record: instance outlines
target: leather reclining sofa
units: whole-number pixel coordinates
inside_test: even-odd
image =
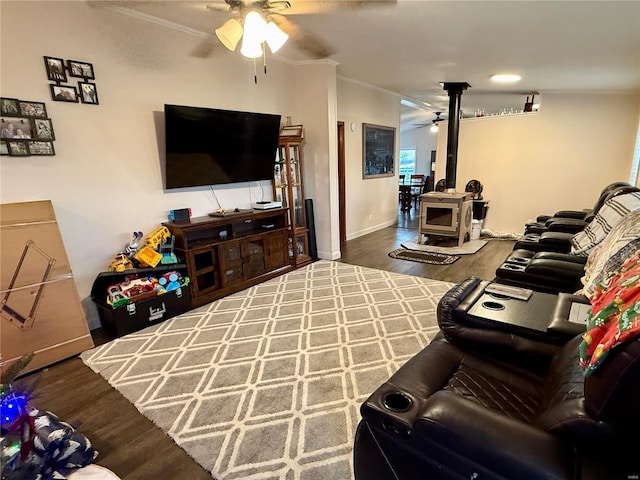
[[[581,288],[581,279],[585,273],[585,266],[592,250],[610,236],[621,237],[626,240],[630,236],[640,237],[640,229],[636,228],[640,221],[637,212],[640,208],[640,189],[629,185],[619,185],[609,191],[603,191],[600,200],[604,199],[601,205],[597,204],[593,211],[597,211],[590,222],[585,227],[583,231],[572,233],[557,231],[549,231],[539,234],[525,234],[523,239],[516,243],[512,252],[496,270],[497,281],[508,284],[521,286],[549,292],[573,292]],[[625,218],[636,213],[633,221],[625,222]]]
[[[354,446],[354,468],[356,480],[442,480],[595,480],[636,478],[640,473],[640,461],[636,451],[640,414],[640,337],[611,350],[606,360],[586,379],[578,362],[582,334],[572,336],[572,332],[518,334],[475,320],[467,314],[466,307],[481,285],[479,279],[471,278],[452,288],[440,301],[437,312],[440,331],[432,341],[376,390],[361,406],[362,419],[358,425]]]
[[[490,283],[472,277],[452,287],[439,302],[437,316],[440,332],[419,352],[373,392],[360,407],[361,416],[354,442],[354,471],[356,480],[625,480],[640,478],[640,457],[637,450],[640,427],[640,334],[611,349],[603,362],[589,376],[582,370],[580,354],[587,338],[583,327],[567,321],[573,304],[589,304],[598,293],[616,298],[623,295],[606,281],[611,272],[619,270],[630,257],[640,265],[640,208],[627,213],[585,256],[555,251],[539,251],[516,248],[508,259],[523,267],[515,279],[498,277]],[[485,297],[487,283],[519,285],[534,289],[532,298],[505,315],[507,322],[493,322],[474,314],[473,308]],[[632,283],[636,314],[640,313],[640,282]],[[533,296],[551,303],[549,308],[540,308]],[[581,294],[563,293],[580,289]],[[533,329],[533,323],[544,327]]]

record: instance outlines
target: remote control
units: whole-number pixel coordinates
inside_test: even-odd
[[[532,290],[523,288],[493,283],[491,283],[485,288],[485,292],[498,294],[521,300],[528,300],[531,296],[533,292]]]

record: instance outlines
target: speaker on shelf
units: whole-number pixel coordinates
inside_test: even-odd
[[[318,260],[316,238],[315,223],[313,205],[313,199],[305,199],[305,212],[307,224],[308,232],[308,236],[309,254],[313,260]]]

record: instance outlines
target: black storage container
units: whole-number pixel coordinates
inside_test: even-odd
[[[127,276],[135,274],[139,277],[150,276],[161,277],[165,272],[178,271],[183,277],[187,277],[187,269],[185,264],[175,264],[173,265],[162,265],[155,268],[134,269],[121,272],[104,272],[99,274],[92,285],[91,296],[98,309],[100,320],[103,328],[112,335],[119,337],[134,332],[176,316],[189,310],[191,301],[190,288],[185,286],[157,296],[132,303],[114,309],[106,301],[108,287],[124,281]]]

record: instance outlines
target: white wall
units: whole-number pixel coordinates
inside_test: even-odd
[[[305,123],[304,173],[305,185],[305,197],[313,199],[318,254],[320,258],[335,259],[340,257],[339,221],[338,210],[337,147],[336,63],[326,62],[298,65],[297,70],[298,96],[301,115],[306,118]]]
[[[431,169],[431,151],[436,150],[437,142],[437,133],[431,132],[429,127],[415,128],[400,132],[400,148],[405,149],[412,148],[416,148],[416,174],[430,175]]]
[[[544,92],[544,101],[539,114],[463,119],[460,125],[456,191],[463,191],[467,182],[474,178],[480,180],[484,186],[484,198],[490,202],[484,227],[497,232],[522,232],[524,223],[540,214],[552,213],[561,209],[579,209],[592,207],[598,194],[605,185],[615,181],[628,181],[638,125],[640,96],[627,94],[553,94]],[[447,124],[443,121],[438,135],[436,181],[445,176]],[[461,102],[464,108],[464,94]]]
[[[254,86],[252,61],[221,47],[207,60],[187,55],[202,39],[100,8],[91,7],[85,2],[1,2],[0,6],[1,48],[1,96],[45,102],[56,133],[55,157],[0,157],[0,201],[4,203],[50,199],[53,203],[79,291],[91,328],[99,325],[95,308],[89,297],[92,283],[98,273],[105,270],[115,254],[123,248],[134,230],[151,231],[166,219],[169,209],[191,207],[195,216],[205,215],[219,206],[209,190],[205,187],[163,192],[160,161],[164,151],[162,112],[164,103],[282,114],[304,124],[305,118],[300,114],[296,93],[296,66],[269,58],[269,75],[259,74],[258,84]],[[90,62],[94,67],[100,106],[51,101],[43,55]],[[214,187],[223,208],[246,207],[263,196],[271,198],[271,182]]]
[[[398,178],[397,169],[398,165],[399,141],[400,96],[396,94],[343,78],[338,77],[338,120],[345,122],[346,223],[346,235],[348,240],[393,224],[397,221]],[[395,158],[396,174],[391,177],[362,179],[363,164],[362,155],[362,123],[366,123],[396,128],[396,147]],[[350,129],[351,122],[355,123],[355,132]]]

